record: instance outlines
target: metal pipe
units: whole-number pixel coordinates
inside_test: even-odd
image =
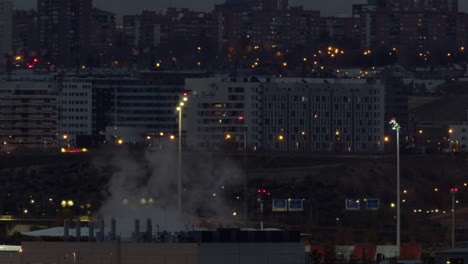
[[[111,220],[111,229],[110,240],[116,240],[116,220],[117,219],[113,218]]]
[[[147,218],[146,227],[147,238],[147,242],[152,242],[152,222],[151,218]]]
[[[94,223],[95,222],[91,221],[88,224],[88,241],[91,242],[94,240]]]
[[[81,221],[80,219],[76,219],[75,222],[75,236],[76,242],[80,242],[81,238]]]
[[[64,219],[64,241],[67,242],[69,238],[69,219]]]
[[[157,231],[156,236],[156,241],[159,242],[159,224],[157,224],[156,227],[156,233]]]
[[[139,240],[140,230],[140,224],[139,219],[135,219],[134,228],[134,233],[136,242],[140,241]]]
[[[100,233],[99,241],[102,241],[100,242],[104,241],[105,224],[105,223],[104,219],[101,219],[99,223]]]

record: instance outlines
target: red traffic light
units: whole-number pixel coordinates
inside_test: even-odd
[[[257,193],[266,193],[266,189],[259,189],[258,188]]]
[[[34,58],[33,61],[35,63],[39,62],[38,61],[38,58]]]
[[[458,192],[458,188],[451,188],[450,191],[452,193],[457,193]]]
[[[244,117],[243,116],[239,116],[238,119],[239,120],[244,120]]]

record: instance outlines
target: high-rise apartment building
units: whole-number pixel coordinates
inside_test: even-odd
[[[136,63],[143,68],[153,67],[170,68],[193,68],[198,62],[205,64],[205,59],[211,59],[216,57],[216,50],[215,45],[218,33],[216,24],[213,21],[213,17],[211,13],[197,12],[192,11],[186,8],[179,9],[173,8],[168,8],[166,13],[159,13],[152,11],[144,11],[140,14],[136,15],[127,15],[123,17],[123,24],[125,39],[127,43],[129,52],[131,52]]]
[[[200,79],[188,79],[186,86],[191,92],[184,122],[187,132],[187,143],[189,147],[197,149],[214,150],[221,148],[228,143],[241,150],[246,142],[248,149],[254,150],[298,152],[380,152],[384,150],[385,103],[384,86],[378,83],[369,83],[364,80],[316,79],[285,78],[226,77]]]
[[[10,0],[1,0],[0,3],[0,71],[4,70],[4,68],[7,64],[7,60],[6,55],[11,51],[12,47],[12,21],[13,5]]]
[[[28,81],[24,82],[0,82],[0,140],[3,144],[7,152],[17,149],[22,149],[35,148],[41,151],[55,150],[57,141],[57,96],[50,86],[49,82],[35,82]]]
[[[255,77],[234,78],[226,77],[207,78],[187,79],[186,84],[186,90],[190,91],[189,101],[184,112],[187,118],[183,119],[184,128],[187,132],[187,136],[186,143],[188,147],[193,149],[216,150],[222,150],[225,146],[229,145],[235,149],[243,149],[245,143],[250,149],[256,149],[261,147],[259,127],[260,123],[260,116],[261,82]]]
[[[467,28],[465,14],[453,12],[419,11],[399,11],[377,10],[375,11],[366,11],[362,12],[360,17],[361,41],[361,46],[363,50],[373,49],[378,46],[390,49],[397,49],[400,55],[410,57],[441,53],[443,54],[452,53],[467,44]]]
[[[38,0],[38,22],[40,50],[40,54],[46,63],[57,66],[74,67],[85,65],[89,58],[91,23],[92,0]]]
[[[264,149],[268,150],[283,151],[322,152],[381,152],[384,148],[384,119],[385,105],[384,86],[378,83],[368,83],[364,80],[316,79],[307,79],[303,80],[286,78],[284,82],[280,79],[263,85],[262,114],[262,140]]]
[[[13,17],[13,45],[14,55],[18,56],[22,56],[21,60],[26,56],[37,56],[38,43],[37,20],[37,12],[34,10],[15,10]]]
[[[72,79],[68,80],[68,79],[56,85],[60,85],[58,95],[58,139],[61,143],[62,146],[70,144],[70,145],[74,146],[78,136],[87,135],[92,135],[92,86],[91,82],[76,81]]]
[[[117,59],[113,56],[116,54],[117,47],[116,42],[116,15],[114,14],[100,9],[94,8],[92,11],[92,26],[93,30],[91,32],[91,51],[94,55],[92,60],[90,61],[92,66],[108,67]]]
[[[308,53],[314,46],[319,36],[320,30],[320,11],[305,10],[301,7],[296,7],[288,9],[263,9],[233,8],[227,5],[217,6],[216,11],[218,15],[218,24],[222,29],[222,34],[217,44],[224,50],[228,51],[233,59],[242,60],[242,57],[252,49],[252,47],[267,51],[277,49],[277,51],[284,52],[289,49],[295,52],[300,52],[306,49]]]

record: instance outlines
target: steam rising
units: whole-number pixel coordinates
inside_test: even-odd
[[[145,222],[147,218],[152,218],[154,232],[157,224],[161,231],[166,230],[172,232],[199,226],[200,216],[212,222],[216,220],[220,224],[232,226],[239,216],[233,218],[233,211],[241,211],[239,207],[240,202],[234,194],[239,190],[242,177],[242,169],[230,158],[215,158],[208,154],[183,154],[183,199],[183,213],[179,215],[177,207],[177,151],[171,147],[160,151],[152,152],[132,151],[127,148],[121,148],[108,159],[95,160],[98,166],[107,169],[111,168],[114,173],[108,183],[108,197],[93,219],[104,218],[108,228],[111,218],[115,218],[117,222],[117,234],[128,238],[133,230],[135,219],[140,219],[140,230],[145,231]]]

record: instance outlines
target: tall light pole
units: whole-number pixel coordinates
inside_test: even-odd
[[[178,197],[177,201],[179,214],[183,213],[182,212],[182,116],[183,108],[185,104],[188,100],[187,95],[188,94],[184,92],[182,100],[177,108],[178,114],[178,167],[177,188]]]
[[[247,198],[247,125],[244,125],[244,217],[245,227],[247,227],[247,223],[248,219],[247,214],[248,214],[248,210],[247,205],[248,207]]]
[[[392,118],[389,124],[393,127],[391,128],[396,131],[396,152],[397,166],[396,170],[397,170],[396,174],[397,180],[396,179],[397,205],[397,234],[396,243],[397,249],[396,253],[398,258],[400,257],[401,235],[400,237],[401,230],[400,229],[401,224],[400,207],[400,155],[399,138],[399,134],[401,126],[396,122],[396,118]]]
[[[450,193],[452,196],[452,220],[451,237],[451,247],[454,248],[455,248],[455,195],[457,194],[458,190],[458,188],[452,188],[450,189]]]

